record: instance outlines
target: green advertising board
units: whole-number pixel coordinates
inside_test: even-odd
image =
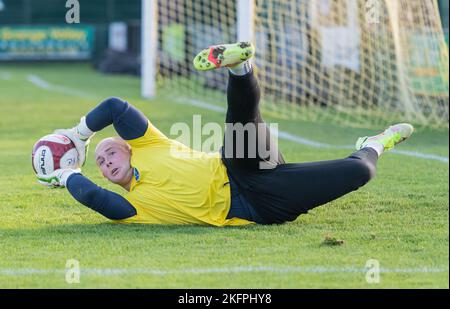
[[[92,56],[93,42],[93,29],[89,26],[0,26],[0,60],[83,60],[88,59]]]

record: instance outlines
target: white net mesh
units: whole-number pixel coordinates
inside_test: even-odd
[[[436,1],[424,0],[255,0],[255,18],[256,71],[261,83],[263,110],[285,117],[321,121],[333,121],[353,126],[367,126],[399,120],[403,120],[434,127],[448,127],[448,47],[445,43]],[[198,73],[192,68],[192,59],[198,51],[210,45],[237,41],[237,1],[185,0],[159,1],[159,63],[159,94],[170,94],[173,99],[202,101],[218,104],[225,104],[227,70]]]

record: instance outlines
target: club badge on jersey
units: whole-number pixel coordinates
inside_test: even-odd
[[[135,168],[133,168],[133,173],[136,181],[137,183],[140,179],[140,176],[139,171]]]

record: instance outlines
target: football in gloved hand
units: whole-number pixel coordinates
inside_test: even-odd
[[[78,166],[78,153],[74,144],[68,137],[60,134],[49,134],[38,140],[34,145],[32,151],[32,164],[35,174],[44,176],[49,175],[58,169],[63,169],[67,168],[76,169]]]

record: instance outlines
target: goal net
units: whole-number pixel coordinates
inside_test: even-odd
[[[158,95],[168,95],[181,103],[209,106],[214,105],[225,107],[225,96],[227,80],[227,70],[197,72],[193,69],[192,60],[198,51],[210,45],[248,39],[253,41],[256,47],[255,70],[260,82],[262,93],[261,105],[265,113],[286,118],[310,121],[331,121],[352,126],[368,126],[402,120],[433,127],[448,127],[449,112],[448,47],[445,41],[440,19],[437,1],[429,0],[249,0],[222,1],[201,0],[158,0],[157,5],[157,31],[156,82]],[[244,39],[239,30],[243,23],[249,27]],[[242,11],[242,1],[247,1],[251,11]]]

